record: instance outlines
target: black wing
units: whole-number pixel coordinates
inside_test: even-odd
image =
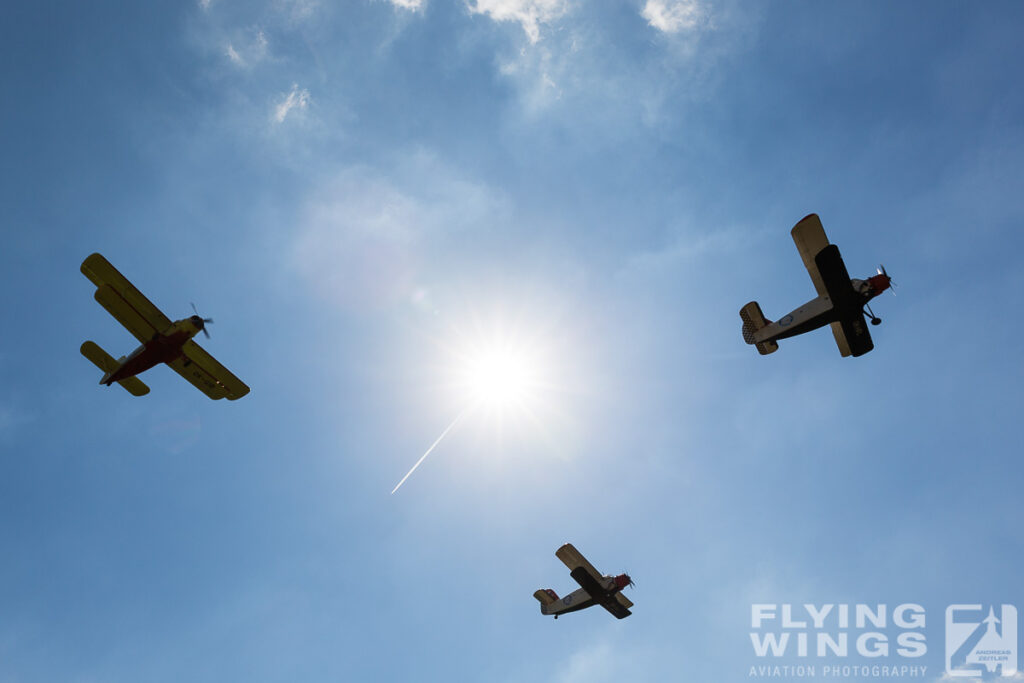
[[[838,315],[838,321],[832,325],[834,335],[842,355],[860,356],[872,350],[874,346],[864,318],[860,297],[851,284],[851,280],[837,246],[830,243],[815,256],[815,262],[826,290]]]
[[[617,618],[621,619],[631,615],[630,611],[616,600],[615,594],[604,589],[591,575],[584,567],[578,567],[569,573],[593,599]]]

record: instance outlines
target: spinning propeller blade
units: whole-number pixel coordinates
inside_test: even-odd
[[[195,314],[193,317],[199,319],[200,323],[198,325],[204,334],[205,338],[209,339],[210,335],[205,326],[214,322],[212,318],[204,318],[198,314],[196,306],[194,302],[190,302],[192,308]]]
[[[880,264],[877,270],[877,273],[886,277],[889,281],[889,288],[892,292],[894,296],[896,295],[895,290],[896,284],[887,273],[885,268],[883,264]]]

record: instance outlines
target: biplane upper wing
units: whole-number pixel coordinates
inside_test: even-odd
[[[818,253],[830,244],[818,216],[812,213],[801,220],[791,229],[791,235],[805,266],[819,296],[826,296],[828,293],[815,259]]]
[[[867,327],[847,270],[837,246],[830,244],[815,256],[816,264],[833,305],[842,314],[838,321],[831,323],[833,334],[842,356],[860,356],[873,349],[873,342]]]
[[[155,334],[163,332],[171,326],[172,322],[99,253],[94,253],[85,259],[81,266],[81,272],[98,287],[94,297],[108,312],[142,342],[150,341]]]
[[[250,388],[229,371],[193,340],[189,340],[182,347],[183,355],[168,364],[171,368],[212,399],[217,400],[223,398],[230,400],[236,400],[249,393]]]
[[[556,551],[556,556],[569,568],[571,572],[579,567],[583,567],[596,581],[600,580],[602,576],[571,543],[566,543]]]

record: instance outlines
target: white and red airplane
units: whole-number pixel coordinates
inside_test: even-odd
[[[740,310],[744,342],[755,345],[762,356],[778,350],[778,340],[792,337],[829,324],[842,357],[859,356],[873,350],[873,341],[863,318],[869,314],[871,325],[878,325],[882,320],[872,312],[868,302],[893,285],[884,268],[880,267],[875,275],[863,280],[850,278],[837,246],[829,243],[817,214],[810,214],[795,225],[791,234],[819,296],[774,322],[766,320],[756,300],[747,304]]]
[[[105,373],[99,383],[109,386],[116,382],[136,397],[149,393],[149,387],[138,378],[138,374],[163,362],[210,398],[235,400],[249,393],[249,388],[191,339],[201,331],[208,337],[205,324],[213,322],[196,314],[173,323],[100,254],[94,253],[82,261],[81,270],[97,287],[94,297],[110,314],[130,331],[143,344],[127,356],[115,360],[93,341],[85,341],[79,351]]]
[[[629,610],[634,604],[621,593],[623,588],[634,585],[632,579],[625,573],[617,576],[601,575],[570,543],[566,543],[556,551],[556,555],[570,570],[570,574],[582,587],[560,599],[552,589],[543,589],[535,591],[534,596],[541,604],[541,613],[545,615],[553,615],[556,620],[559,615],[584,609],[598,603],[620,620],[632,614]]]

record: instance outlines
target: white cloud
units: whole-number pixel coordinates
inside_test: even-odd
[[[308,106],[310,99],[310,95],[307,89],[300,89],[297,84],[293,84],[291,91],[284,98],[275,108],[273,118],[278,123],[282,123],[293,109],[303,110]]]
[[[413,10],[418,10],[424,6],[424,0],[389,0],[396,6],[404,9]]]
[[[569,9],[569,0],[473,0],[472,4],[466,3],[471,13],[488,15],[495,21],[516,21],[521,24],[531,43],[536,43],[540,36],[540,25],[552,22],[567,13]]]
[[[696,28],[702,17],[702,9],[696,0],[647,0],[641,14],[651,26],[665,33],[676,33]]]

